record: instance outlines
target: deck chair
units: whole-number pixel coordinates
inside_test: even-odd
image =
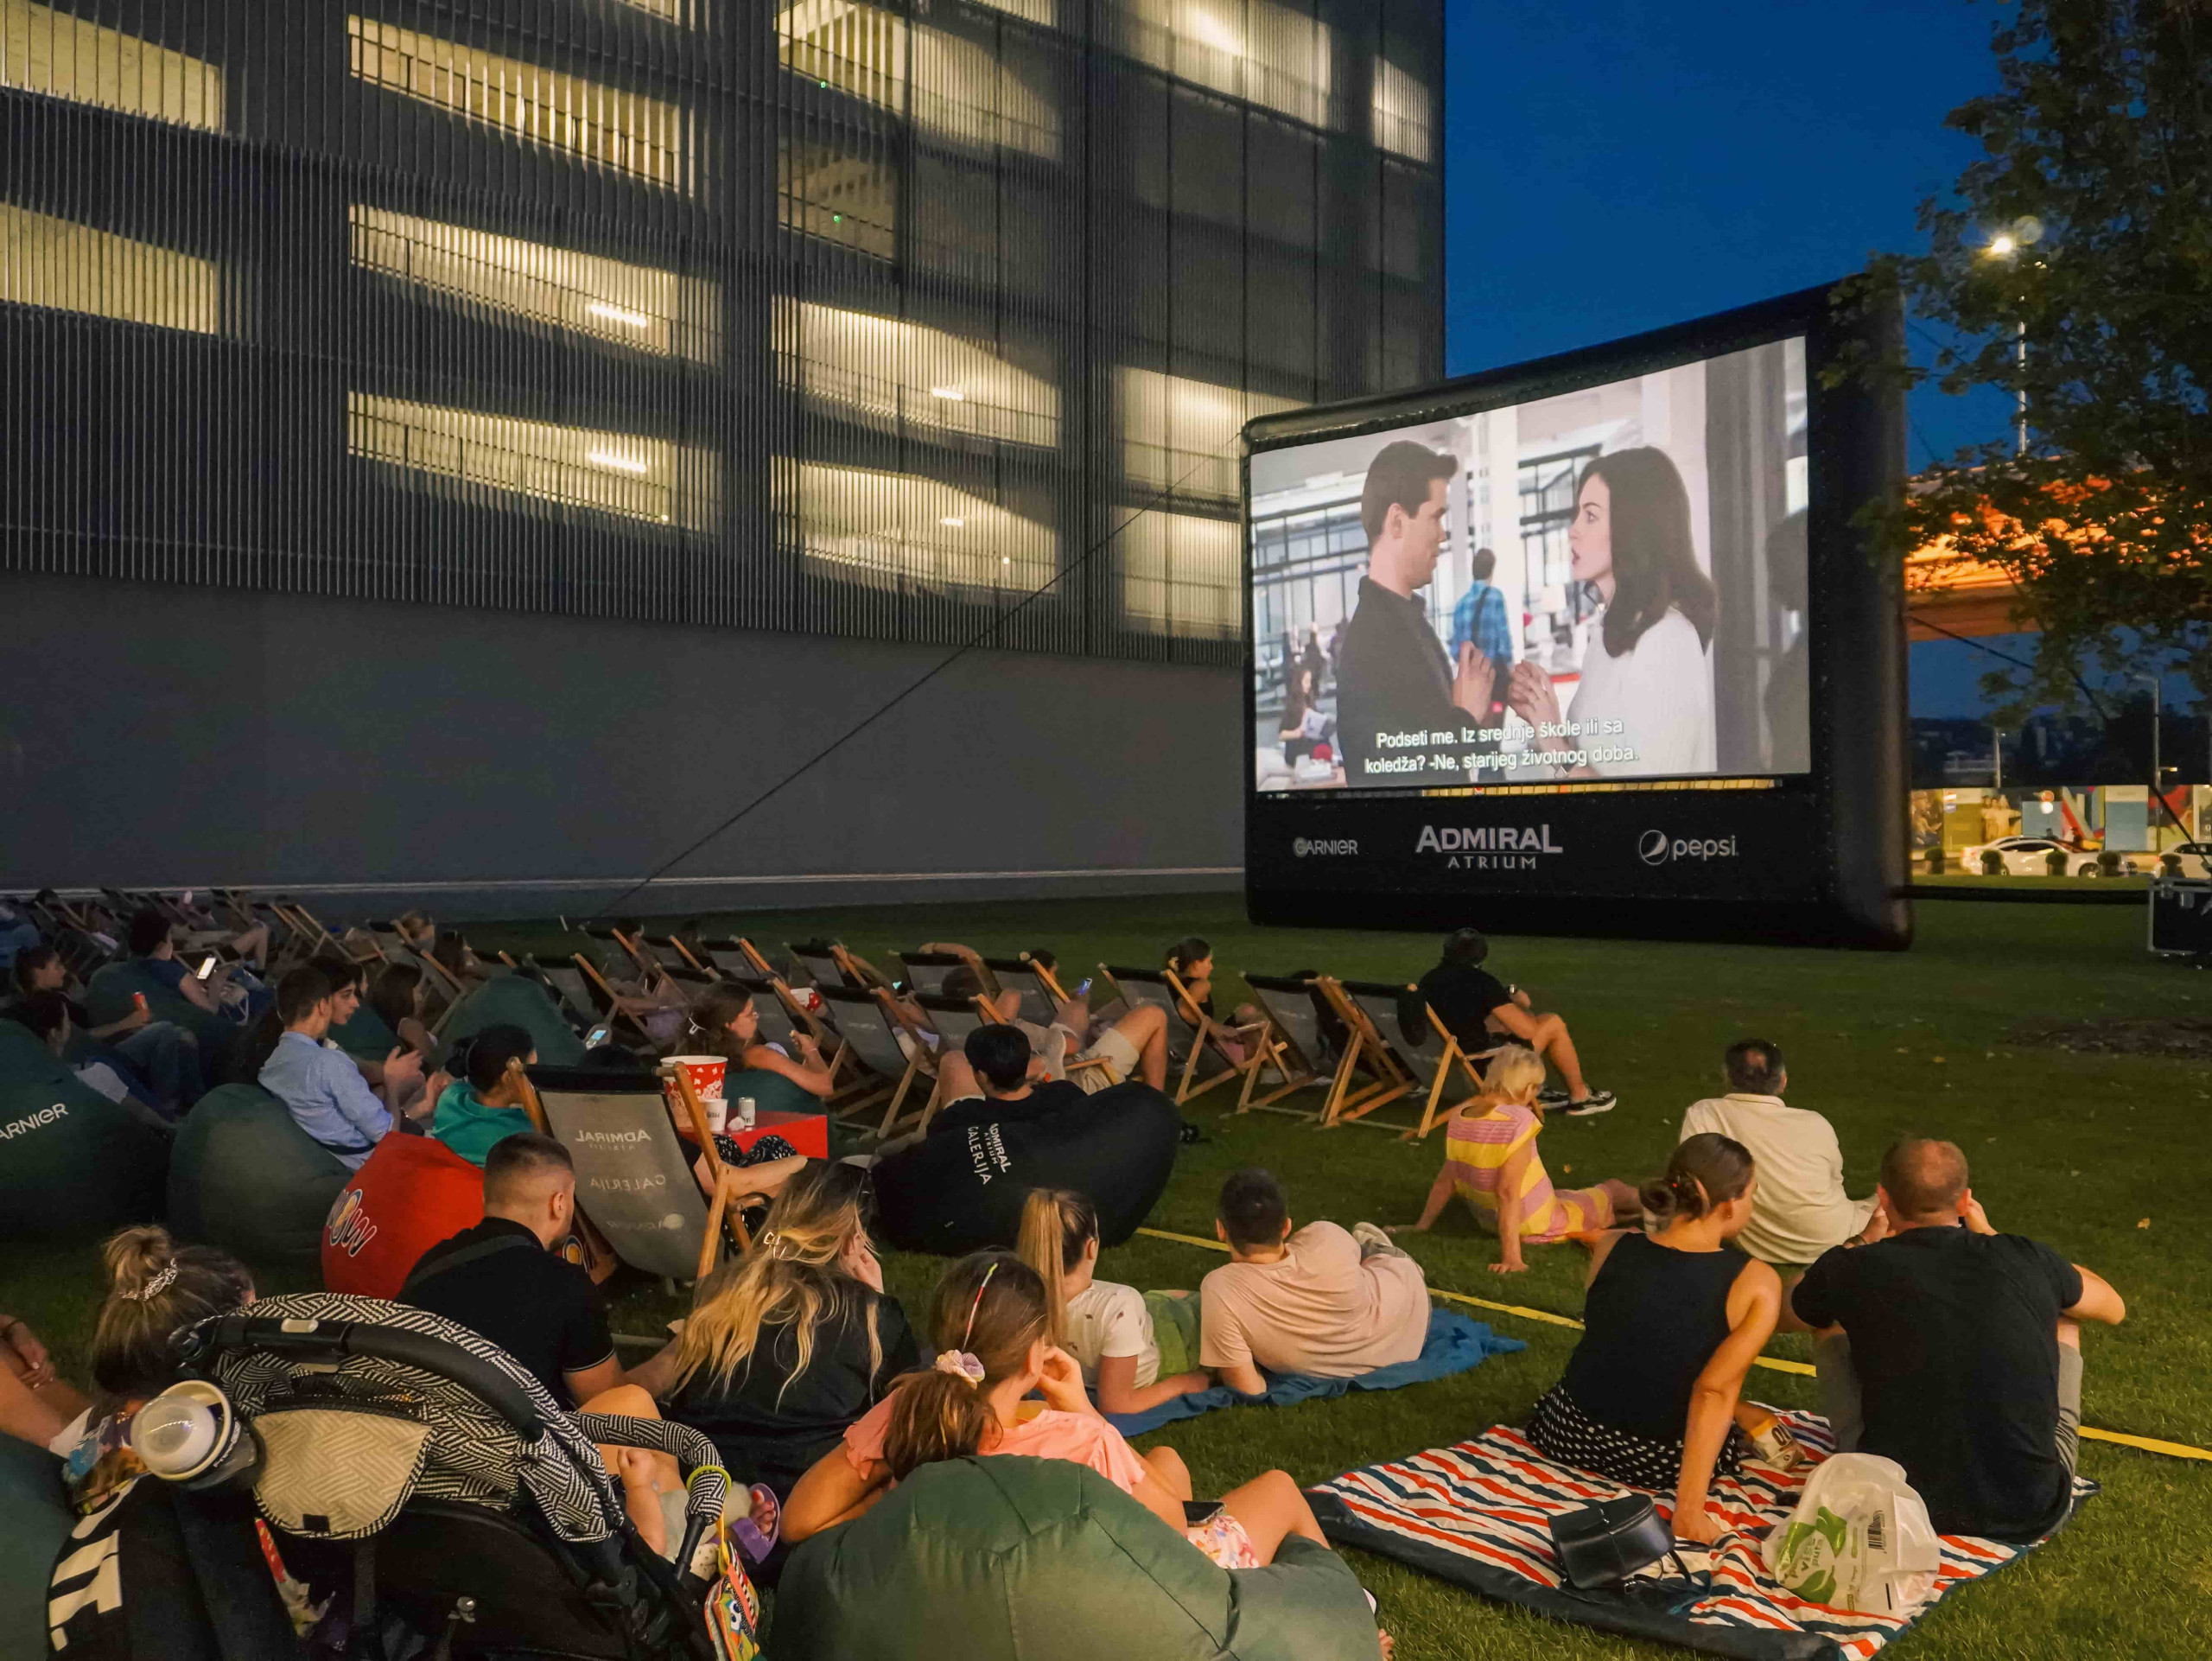
[[[422,969],[426,997],[426,1014],[435,1008],[427,1023],[433,1036],[438,1034],[467,995],[469,988],[431,954],[410,948],[409,958]]]
[[[739,935],[701,941],[708,962],[701,966],[709,967],[727,976],[755,978],[761,980],[779,979],[788,984],[795,984],[786,967],[776,964],[749,939]]]
[[[1021,1000],[1020,1017],[1039,1025],[1049,1024],[1067,998],[1052,971],[1024,952],[1014,958],[984,958],[984,964],[991,971],[1001,990],[1018,991]]]
[[[832,987],[851,988],[852,983],[846,979],[836,956],[829,942],[810,942],[797,945],[787,942],[784,949],[795,971],[805,977],[807,983],[816,988]]]
[[[903,1028],[888,991],[880,987],[865,992],[844,986],[819,985],[814,989],[833,1015],[842,1041],[840,1056],[849,1054],[856,1076],[845,1101],[833,1096],[829,1105],[841,1117],[856,1117],[881,1103],[886,1104],[880,1122],[868,1133],[882,1140],[903,1125],[900,1115],[918,1079],[929,1080],[933,1087],[936,1075],[933,1053],[917,1038],[909,1054],[898,1041]],[[916,1111],[916,1118],[927,1110],[926,1098]]]
[[[969,966],[966,959],[953,952],[936,953],[914,951],[893,953],[893,961],[900,966],[906,986],[912,993],[940,996],[945,979],[956,970]],[[995,996],[1001,989],[994,975],[987,971],[981,977],[986,992]]]
[[[1160,1008],[1166,1016],[1167,1047],[1171,1067],[1179,1063],[1181,1071],[1174,1098],[1179,1106],[1224,1084],[1241,1080],[1268,1063],[1262,1040],[1266,1028],[1230,1028],[1205,1015],[1171,970],[1148,970],[1101,964],[1098,968],[1110,987],[1133,1009],[1145,1004]],[[1224,1041],[1233,1037],[1249,1047],[1249,1054],[1238,1054]]]
[[[123,959],[123,948],[104,945],[98,937],[79,927],[70,926],[54,936],[53,942],[69,976],[81,988],[99,968]]]
[[[292,928],[296,938],[303,942],[303,955],[311,958],[327,950],[342,954],[344,950],[336,935],[302,903],[287,899],[275,902],[280,913]]]
[[[1404,989],[1402,983],[1344,981],[1322,975],[1314,983],[1349,1034],[1319,1121],[1322,1130],[1363,1121],[1376,1109],[1414,1091],[1419,1083],[1383,1032],[1397,1028],[1396,998]],[[1355,1089],[1354,1072],[1364,1071],[1370,1081]],[[1388,1014],[1387,1024],[1378,1025],[1377,1014]],[[1377,1122],[1377,1128],[1403,1129]]]
[[[1424,1095],[1423,1111],[1419,1123],[1402,1133],[1401,1140],[1420,1141],[1462,1107],[1471,1104],[1484,1094],[1481,1070],[1506,1044],[1501,1038],[1479,1052],[1469,1053],[1425,1001],[1419,1001],[1423,1026],[1410,1027],[1407,1020],[1418,989],[1386,983],[1347,981],[1342,983],[1346,993],[1368,1012],[1372,1025]],[[1465,1093],[1446,1101],[1464,1085]],[[1402,1002],[1402,994],[1414,995]]]
[[[721,977],[710,972],[687,966],[665,966],[661,971],[663,986],[683,1001],[687,1007],[694,1006],[699,999],[715,988]]]
[[[964,999],[915,992],[912,999],[927,1015],[940,1040],[938,1055],[957,1051],[963,1046],[969,1034],[983,1026],[999,1024],[998,1016],[985,997]],[[918,1134],[925,1134],[937,1110],[944,1104],[942,1073],[931,1067],[932,1090],[913,1129]]]
[[[1281,1098],[1309,1085],[1328,1084],[1338,1058],[1337,1047],[1324,1030],[1313,1001],[1313,983],[1302,978],[1247,973],[1243,977],[1268,1019],[1268,1029],[1261,1041],[1268,1048],[1269,1063],[1281,1079],[1279,1086],[1264,1096],[1253,1096],[1260,1069],[1249,1072],[1237,1111],[1266,1111],[1307,1119],[1319,1118],[1320,1111],[1276,1106]]]
[[[615,927],[586,924],[580,932],[590,939],[613,949],[601,955],[602,971],[618,970],[636,974],[642,987],[650,990],[658,983],[663,967],[639,939]]]
[[[716,971],[713,963],[704,961],[677,934],[660,936],[648,935],[642,937],[645,945],[664,967],[671,969],[684,969],[711,975]]]
[[[621,1263],[667,1281],[695,1280],[710,1272],[720,1257],[732,1219],[721,1165],[701,1111],[695,1126],[715,1181],[716,1206],[702,1193],[691,1168],[696,1156],[676,1133],[660,1079],[651,1074],[538,1067],[526,1070],[524,1104],[568,1151],[575,1166],[577,1211],[594,1225]],[[741,1228],[730,1242],[746,1250]]]
[[[396,963],[412,961],[412,950],[391,920],[371,919],[359,926],[376,943],[380,952],[388,962]]]
[[[652,1045],[652,1035],[639,1019],[620,1009],[617,996],[601,969],[585,952],[574,952],[571,961],[579,972],[585,991],[600,1019],[610,1027],[625,1026],[639,1039]]]
[[[591,996],[583,973],[572,958],[543,958],[531,954],[524,958],[523,970],[550,990],[565,1019],[581,1033],[599,1023],[598,1009]]]

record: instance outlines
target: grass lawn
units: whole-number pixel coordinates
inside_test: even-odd
[[[2088,1333],[2084,1420],[2098,1427],[2212,1447],[2212,1245],[2203,1227],[2212,1176],[2212,1077],[2183,1061],[2037,1051],[2008,1045],[2005,1031],[2022,1017],[2198,1015],[2212,1010],[2212,979],[2148,958],[2135,908],[1930,901],[1919,906],[1919,945],[1897,956],[1697,945],[1500,939],[1493,965],[1569,1016],[1592,1082],[1620,1092],[1621,1108],[1596,1120],[1552,1119],[1541,1145],[1555,1181],[1641,1178],[1661,1166],[1688,1103],[1718,1091],[1720,1049],[1746,1034],[1775,1039],[1789,1055],[1794,1103],[1826,1112],[1840,1130],[1853,1192],[1869,1192],[1881,1149],[1899,1132],[1921,1130],[1955,1139],[1974,1162],[1975,1190],[1999,1228],[2037,1235],[2109,1277],[2130,1303],[2126,1326]],[[2105,1491],[2053,1544],[1939,1608],[1903,1642],[1908,1658],[2179,1657],[2212,1655],[2212,1468],[2088,1441],[2082,1467]],[[1230,896],[1024,905],[920,907],[750,917],[743,926],[772,941],[831,932],[868,957],[934,938],[959,939],[992,953],[1049,945],[1065,965],[1156,961],[1171,939],[1194,929],[1213,940],[1223,975],[1217,1003],[1236,1001],[1235,971],[1322,967],[1351,977],[1412,976],[1433,959],[1433,936],[1255,929]],[[1278,1465],[1306,1482],[1517,1420],[1562,1369],[1573,1333],[1497,1315],[1491,1324],[1530,1346],[1451,1381],[1283,1410],[1230,1410],[1160,1433],[1185,1456],[1202,1494]],[[1185,1150],[1153,1225],[1210,1235],[1212,1193],[1231,1168],[1262,1162],[1285,1179],[1297,1219],[1410,1221],[1441,1157],[1441,1132],[1417,1148],[1357,1125],[1325,1133],[1273,1115],[1227,1119],[1201,1101],[1191,1111],[1215,1140]],[[1353,1554],[1408,1658],[1599,1658],[1671,1652],[1521,1615],[1381,1560]],[[1433,1285],[1577,1314],[1585,1253],[1573,1245],[1533,1250],[1530,1273],[1503,1280],[1488,1272],[1495,1248],[1459,1210],[1412,1246]],[[98,1288],[90,1251],[13,1248],[0,1265],[0,1308],[31,1320],[74,1375]],[[1220,1259],[1197,1248],[1141,1237],[1103,1262],[1102,1275],[1143,1287],[1191,1286]],[[679,1310],[657,1287],[628,1289],[617,1309],[617,1330],[648,1333]],[[918,1319],[938,1263],[902,1256],[888,1263],[891,1288]],[[1754,1371],[1751,1392],[1776,1404],[1815,1406],[1810,1378]],[[472,928],[478,945],[551,945],[550,925]],[[1780,1339],[1774,1352],[1804,1357],[1801,1340]]]

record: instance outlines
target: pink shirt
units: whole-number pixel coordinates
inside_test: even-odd
[[[1148,1468],[1119,1430],[1099,1416],[1046,1408],[1010,1428],[1002,1427],[997,1441],[979,1450],[988,1455],[1010,1454],[1071,1461],[1090,1467],[1131,1495]],[[874,1406],[844,1433],[843,1446],[847,1460],[863,1478],[883,1456],[884,1443],[896,1392]]]

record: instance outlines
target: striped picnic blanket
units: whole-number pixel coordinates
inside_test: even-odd
[[[1936,1592],[1919,1608],[1897,1615],[1860,1614],[1801,1601],[1767,1575],[1760,1548],[1771,1528],[1789,1518],[1802,1485],[1802,1476],[1747,1465],[1738,1476],[1715,1478],[1711,1499],[1732,1531],[1705,1560],[1692,1556],[1691,1568],[1709,1569],[1710,1586],[1643,1598],[1578,1590],[1561,1582],[1548,1533],[1553,1516],[1626,1492],[1622,1486],[1548,1461],[1516,1429],[1498,1425],[1471,1441],[1345,1473],[1309,1492],[1330,1540],[1389,1556],[1483,1594],[1562,1620],[1751,1661],[1867,1661],[1949,1591],[2004,1566],[2029,1549],[1967,1537],[1945,1537]],[[1826,1420],[1816,1415],[1787,1410],[1780,1415],[1810,1454],[1823,1458],[1834,1447]],[[2077,1478],[2076,1505],[2097,1486]],[[1660,1495],[1663,1514],[1672,1495]]]

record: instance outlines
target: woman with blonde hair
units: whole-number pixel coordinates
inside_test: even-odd
[[[1510,1044],[1494,1058],[1485,1073],[1483,1093],[1454,1113],[1448,1123],[1446,1161],[1432,1187],[1420,1220],[1391,1231],[1425,1231],[1433,1226],[1455,1193],[1464,1198],[1480,1222],[1500,1239],[1500,1260],[1491,1267],[1496,1274],[1522,1272],[1528,1266],[1521,1251],[1523,1244],[1551,1244],[1572,1237],[1589,1243],[1618,1219],[1633,1219],[1640,1213],[1637,1189],[1612,1178],[1588,1188],[1554,1190],[1535,1145],[1546,1111],[1538,1096],[1546,1078],[1545,1062],[1533,1049]]]
[[[792,1179],[772,1206],[752,1252],[702,1279],[680,1336],[627,1378],[660,1398],[664,1418],[696,1428],[715,1441],[734,1478],[770,1489],[780,1505],[810,1465],[835,1449],[846,1429],[887,1394],[892,1379],[918,1364],[918,1348],[900,1303],[887,1294],[867,1233],[872,1197],[865,1169],[840,1162],[812,1165]]]
[[[1132,1287],[1095,1278],[1102,1244],[1096,1210],[1088,1197],[1073,1190],[1038,1188],[1025,1199],[1019,1234],[1019,1255],[1041,1278],[1052,1311],[1052,1340],[1077,1361],[1084,1384],[1095,1392],[1100,1410],[1109,1415],[1136,1414],[1210,1385],[1211,1375],[1194,1365],[1198,1348],[1198,1302],[1185,1291],[1139,1292]]]

